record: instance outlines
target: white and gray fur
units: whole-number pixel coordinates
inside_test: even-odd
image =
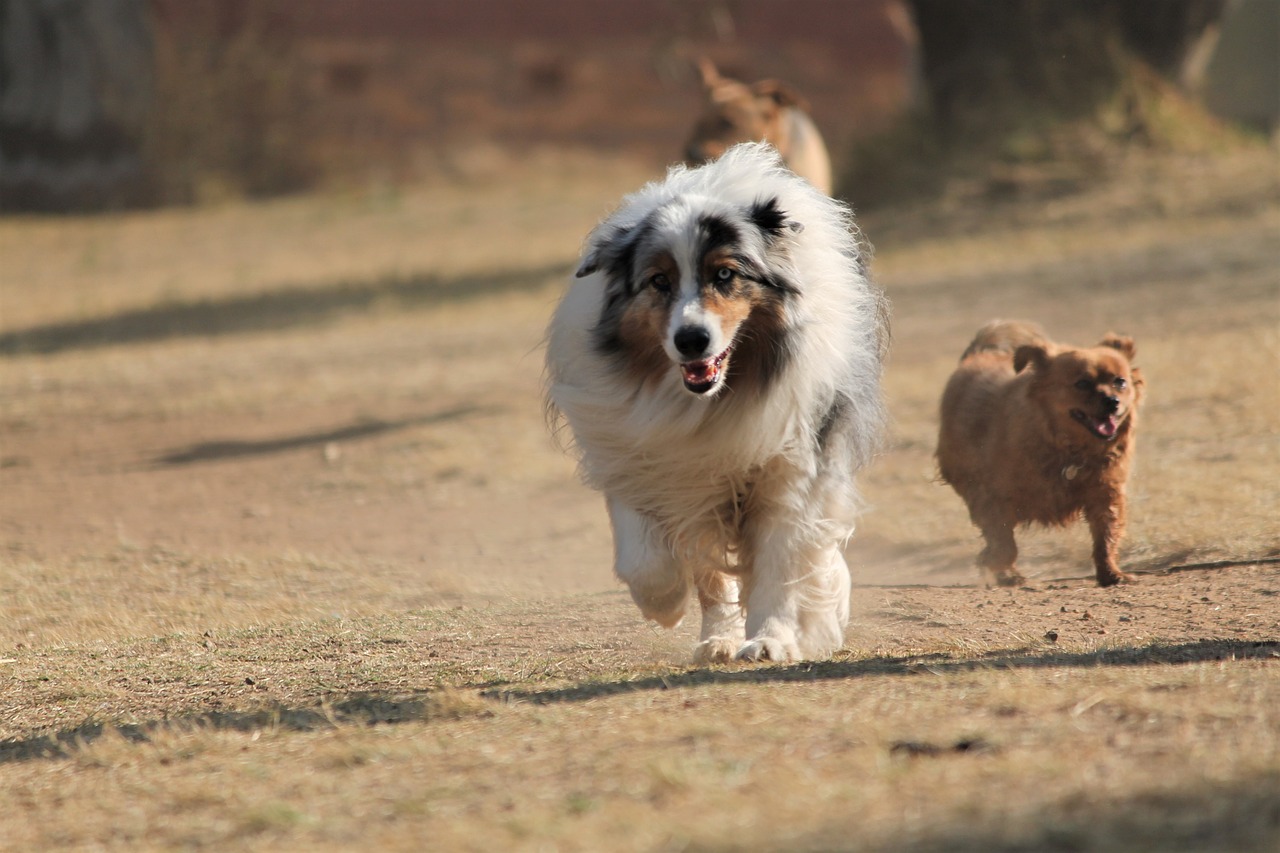
[[[695,590],[704,616],[696,660],[793,660],[826,656],[841,646],[849,612],[850,578],[841,548],[853,531],[858,502],[853,476],[878,448],[885,418],[880,383],[888,332],[886,302],[867,279],[865,253],[849,210],[784,168],[772,147],[746,142],[699,168],[673,167],[665,178],[631,195],[589,235],[578,275],[552,317],[546,353],[547,405],[551,421],[568,423],[584,481],[604,494],[615,538],[615,569],[645,616],[669,627],[679,622]],[[743,276],[738,284],[755,309],[725,340],[708,342],[706,355],[732,345],[728,368],[713,389],[697,392],[685,382],[674,336],[681,327],[707,321],[701,302],[714,284],[700,279],[700,252],[713,243],[734,257]],[[634,351],[611,329],[631,301],[642,297],[645,255],[657,250],[676,260],[679,282],[671,282],[662,353]],[[637,362],[659,366],[648,373],[636,370]]]

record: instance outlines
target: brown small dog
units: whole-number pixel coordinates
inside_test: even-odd
[[[750,85],[722,76],[710,60],[701,58],[699,68],[707,98],[706,112],[698,121],[686,146],[685,161],[692,166],[716,159],[736,143],[747,141],[764,141],[776,148],[789,169],[829,196],[832,191],[832,176],[829,155],[819,130],[808,114],[806,102],[788,86],[773,80],[762,80]]]
[[[1073,348],[1052,343],[1038,326],[1032,323],[995,321],[982,328],[964,353],[943,394],[937,458],[941,477],[965,500],[973,523],[981,530],[986,542],[977,562],[988,585],[1015,586],[1025,581],[1015,567],[1017,551],[1013,530],[1020,524],[1067,525],[1083,512],[1093,536],[1093,557],[1098,585],[1106,586],[1135,580],[1118,569],[1117,554],[1126,519],[1125,487],[1135,449],[1136,414],[1145,389],[1140,371],[1131,364],[1136,352],[1132,338],[1109,334],[1093,348]]]

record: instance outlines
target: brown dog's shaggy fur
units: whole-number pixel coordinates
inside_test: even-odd
[[[831,163],[828,152],[819,130],[809,115],[807,103],[789,87],[775,80],[762,80],[750,85],[722,76],[710,60],[701,58],[699,67],[707,98],[707,111],[698,121],[686,146],[686,164],[693,165],[716,159],[735,144],[747,141],[763,141],[773,146],[782,157],[788,168],[826,194],[832,193]]]
[[[1098,585],[1105,586],[1135,580],[1120,570],[1116,557],[1126,520],[1125,487],[1134,453],[1137,410],[1145,389],[1140,371],[1131,364],[1136,351],[1131,338],[1108,334],[1093,348],[1073,348],[1052,343],[1037,325],[1024,322],[995,321],[982,328],[965,351],[943,394],[937,458],[941,477],[965,500],[973,523],[981,530],[986,542],[977,562],[988,585],[1017,586],[1025,581],[1016,568],[1015,528],[1021,524],[1067,525],[1083,513],[1093,535],[1093,557]]]

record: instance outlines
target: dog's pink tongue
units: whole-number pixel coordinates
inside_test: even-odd
[[[715,376],[715,367],[713,359],[690,362],[681,364],[682,373],[685,380],[692,383],[704,383],[710,381]]]
[[[1108,417],[1108,418],[1097,421],[1096,427],[1097,431],[1101,436],[1109,438],[1116,434],[1118,426],[1114,417]]]

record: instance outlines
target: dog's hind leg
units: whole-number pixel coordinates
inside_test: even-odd
[[[666,627],[673,627],[680,622],[685,612],[692,587],[692,576],[676,559],[660,532],[649,519],[610,497],[607,504],[614,535],[616,575],[629,586],[633,598],[644,616]]]
[[[694,651],[695,663],[728,662],[743,644],[745,637],[745,617],[739,600],[740,585],[737,579],[723,572],[712,570],[697,575],[695,581],[702,610],[702,624],[700,640]]]

